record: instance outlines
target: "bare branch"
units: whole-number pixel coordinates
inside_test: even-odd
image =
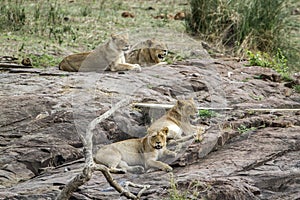
[[[137,196],[139,200],[139,198],[140,198],[142,194],[145,190],[150,188],[152,186],[148,185],[141,185],[137,184],[127,181],[125,184],[126,189],[129,190],[129,186],[138,188],[142,188],[138,194]]]
[[[266,112],[282,112],[286,111],[290,112],[295,111],[300,111],[300,109],[298,108],[285,109],[277,108],[250,108],[244,109],[243,107],[243,110],[248,111]],[[167,104],[163,104],[145,103],[133,103],[133,106],[138,107],[152,108],[165,109],[169,109],[173,107],[174,105]],[[231,108],[227,107],[221,108],[223,107],[218,108],[208,107],[197,107],[198,110],[230,110],[239,109],[237,108]]]
[[[172,108],[174,105],[165,104],[161,104],[147,103],[134,103],[133,105],[136,107],[142,107],[151,108],[168,109]],[[228,107],[223,108],[219,108],[203,107],[197,107],[197,109],[202,110],[202,109],[209,110],[231,110],[234,108],[226,108]]]
[[[81,135],[79,135],[84,147],[85,165],[84,169],[66,185],[57,197],[56,200],[65,200],[69,199],[74,191],[91,179],[92,173],[96,170],[101,171],[110,185],[116,189],[120,193],[130,199],[139,199],[142,194],[146,189],[151,186],[144,186],[138,185],[131,183],[132,186],[136,186],[142,188],[143,188],[138,194],[137,196],[133,194],[127,189],[125,189],[114,180],[110,172],[119,173],[125,173],[121,170],[112,170],[103,165],[96,164],[93,160],[92,149],[93,148],[92,144],[93,131],[98,123],[99,123],[111,116],[116,110],[125,105],[129,105],[129,99],[123,99],[114,106],[109,110],[102,115],[93,120],[88,126],[85,137]]]

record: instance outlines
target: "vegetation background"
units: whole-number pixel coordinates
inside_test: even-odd
[[[149,0],[119,0],[115,1],[101,0],[49,0],[45,1],[25,0],[1,0],[0,5],[0,41],[1,45],[0,56],[13,56],[19,58],[30,57],[35,67],[57,66],[64,56],[73,53],[91,50],[106,40],[111,33],[129,31],[133,32],[159,28],[166,28],[171,31],[190,34],[193,38],[204,40],[219,51],[228,55],[238,56],[242,58],[247,57],[255,61],[263,59],[268,67],[275,67],[284,72],[288,70],[299,71],[300,67],[300,36],[299,31],[300,17],[299,13],[300,5],[299,0],[208,0],[169,0],[165,1]],[[170,16],[182,11],[186,12],[186,17],[184,21],[175,20]],[[135,17],[121,17],[124,11],[132,13]],[[252,64],[260,65],[259,61]]]

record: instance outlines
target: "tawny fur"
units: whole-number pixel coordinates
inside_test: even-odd
[[[128,34],[122,35],[116,35],[112,34],[111,38],[108,42],[101,46],[90,52],[86,52],[74,54],[68,56],[63,59],[59,65],[59,69],[64,71],[75,72],[79,71],[88,72],[92,71],[96,72],[109,71],[115,71],[132,70],[141,71],[140,65],[127,63],[126,64],[124,52],[129,49]]]
[[[200,127],[193,126],[190,122],[190,116],[196,114],[198,110],[197,109],[195,104],[193,100],[189,100],[179,100],[177,101],[175,106],[173,107],[168,111],[162,117],[158,119],[153,123],[151,125],[148,130],[150,132],[156,131],[161,129],[163,127],[168,127],[169,131],[168,132],[167,138],[170,140],[174,141],[183,141],[188,140],[194,137],[198,140],[202,140],[202,134],[204,131],[204,129]]]
[[[167,54],[167,47],[165,44],[154,39],[150,39],[145,41],[144,41],[137,44],[127,53],[125,54],[125,58],[128,63],[138,64],[142,66],[147,66],[156,65],[160,63],[165,64],[167,63],[162,63],[162,61]]]
[[[155,131],[149,134],[142,138],[136,139],[131,139],[118,142],[107,145],[103,147],[98,150],[94,157],[95,162],[101,164],[105,165],[112,170],[116,171],[120,170],[132,172],[144,172],[144,166],[146,169],[151,168],[157,168],[167,172],[172,171],[172,167],[165,163],[158,161],[159,157],[164,155],[176,157],[176,153],[168,150],[166,147],[166,139],[168,131],[168,128],[164,127],[158,131]]]

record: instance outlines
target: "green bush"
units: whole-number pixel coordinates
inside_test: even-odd
[[[256,65],[257,66],[266,67],[274,69],[277,72],[281,74],[285,74],[288,73],[287,59],[286,58],[282,53],[283,52],[279,49],[278,48],[276,55],[272,57],[269,54],[265,53],[258,52],[254,53],[250,51],[247,51],[247,54],[249,58],[249,65],[252,66]]]
[[[300,53],[299,17],[291,15],[291,11],[295,7],[297,0],[209,0],[190,0],[190,10],[186,22],[186,26],[187,30],[195,34],[199,35],[204,39],[215,44],[221,49],[225,47],[233,53],[239,55],[244,55],[246,50],[266,52],[272,55],[276,54],[279,47],[289,60],[288,64],[294,68],[300,67],[299,59]]]

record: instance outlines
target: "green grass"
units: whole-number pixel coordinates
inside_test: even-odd
[[[249,59],[249,65],[252,66],[258,66],[270,68],[281,74],[283,80],[286,81],[292,81],[292,79],[290,75],[290,71],[288,66],[287,65],[287,60],[285,56],[283,55],[281,50],[279,49],[278,48],[276,55],[275,54],[272,58],[269,54],[260,52],[254,53],[250,51],[247,52]]]
[[[246,133],[250,131],[253,131],[257,129],[256,127],[246,127],[248,126],[241,124],[243,125],[240,125],[237,129],[240,134]]]
[[[216,117],[217,115],[217,113],[213,111],[209,110],[204,110],[206,109],[202,110],[199,110],[198,114],[200,118],[204,119],[209,118]]]
[[[300,93],[300,85],[294,85],[293,88],[295,91],[295,92]]]
[[[299,56],[300,58],[300,19],[299,15],[291,15],[292,10],[300,5],[299,1],[295,0],[267,0],[263,1],[259,0],[213,0],[209,1],[201,0],[191,0],[190,5],[189,16],[186,21],[186,26],[187,30],[212,43],[220,49],[224,49],[228,52],[241,56],[245,55],[248,49],[254,52],[265,52],[272,56],[276,55],[279,48],[288,61],[288,65],[292,70],[300,70]]]
[[[60,61],[60,59],[59,59],[54,56],[46,54],[37,55],[33,54],[29,54],[27,55],[30,59],[31,58],[33,65],[33,67],[39,68],[42,67],[46,67],[53,66],[57,65]]]

